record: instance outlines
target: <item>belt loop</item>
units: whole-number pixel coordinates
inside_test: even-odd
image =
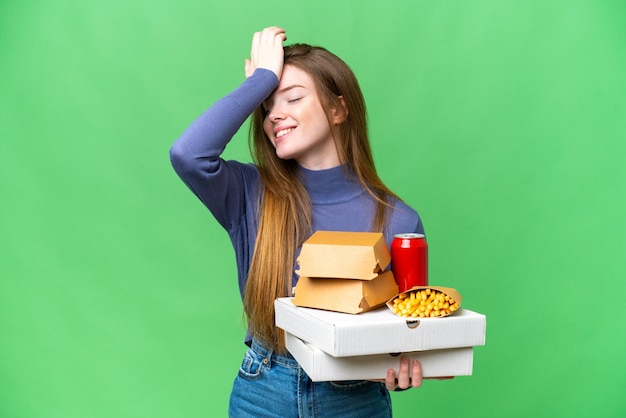
[[[262,363],[267,369],[271,369],[272,361],[272,357],[274,353],[272,348],[267,347],[263,344],[258,341],[253,337],[251,344],[251,349],[255,351],[255,352],[263,357]]]
[[[272,363],[272,361],[273,349],[269,348],[268,347],[265,353],[265,357],[263,361],[263,364],[269,369],[271,369]]]

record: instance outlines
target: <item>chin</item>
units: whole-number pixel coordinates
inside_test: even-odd
[[[295,156],[291,153],[279,152],[277,150],[276,155],[279,159],[285,160],[289,160],[294,159]]]
[[[280,153],[276,153],[276,156],[279,158],[277,159],[286,160],[290,158],[287,158],[281,154]]]

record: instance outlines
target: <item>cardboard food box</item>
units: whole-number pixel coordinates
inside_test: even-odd
[[[370,280],[355,280],[320,278],[300,277],[296,286],[293,302],[297,306],[314,308],[354,314],[369,311],[385,304],[390,295],[398,294],[398,287],[391,271],[387,271]]]
[[[297,272],[300,276],[295,289],[294,305],[354,314],[365,312],[381,306],[399,290],[391,271],[386,269],[390,263],[391,257],[382,233],[361,232],[317,231],[304,243],[298,258],[298,267]]]
[[[364,232],[317,231],[308,238],[303,244],[297,260],[298,266],[296,273],[301,277],[317,277],[368,280],[374,279],[390,265],[391,257],[390,252],[382,233]]]
[[[337,357],[430,350],[464,347],[481,346],[485,344],[486,326],[486,319],[485,315],[462,308],[453,314],[443,318],[430,318],[410,319],[396,316],[386,306],[357,315],[295,306],[292,302],[292,298],[280,298],[275,301],[275,317],[277,326],[332,356]]]
[[[398,370],[400,363],[399,354],[378,354],[361,356],[341,357],[334,357],[286,332],[286,347],[313,381],[330,381],[353,380],[384,379],[389,368]],[[473,364],[473,347],[462,347],[449,349],[409,352],[402,355],[412,360],[416,359],[420,361],[423,377],[468,376],[472,374]]]

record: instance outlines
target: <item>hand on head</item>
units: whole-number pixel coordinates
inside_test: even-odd
[[[257,68],[262,68],[270,70],[276,74],[279,80],[282,74],[284,56],[283,47],[283,43],[286,39],[285,30],[279,27],[273,27],[265,28],[262,32],[257,32],[253,35],[250,58],[245,60],[245,72],[246,78],[250,77]]]

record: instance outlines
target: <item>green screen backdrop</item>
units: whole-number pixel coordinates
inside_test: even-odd
[[[230,389],[244,351],[242,311],[236,287],[234,256],[227,235],[175,175],[169,164],[168,148],[197,115],[244,80],[243,63],[249,51],[252,32],[277,24],[287,28],[288,41],[323,45],[346,60],[357,74],[367,99],[373,147],[379,172],[388,185],[422,214],[430,241],[430,283],[455,287],[464,295],[464,307],[487,314],[487,345],[475,349],[474,376],[445,381],[425,381],[421,389],[392,394],[395,416],[536,417],[626,417],[625,319],[626,99],[626,3],[618,0],[560,1],[420,1],[300,1],[90,0],[26,1],[2,0],[0,14],[0,417],[12,418],[225,417]],[[236,135],[225,156],[249,161],[245,130]]]

